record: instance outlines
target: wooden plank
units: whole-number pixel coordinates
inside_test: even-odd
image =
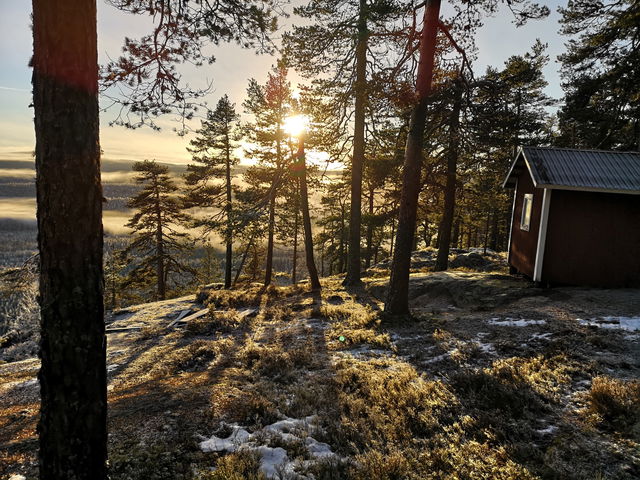
[[[245,318],[256,314],[258,310],[257,308],[247,308],[238,312],[238,316],[241,318]]]
[[[183,318],[178,322],[175,323],[178,323],[183,324],[201,317],[205,315],[209,312],[208,308],[199,311],[193,314]]]
[[[188,309],[186,310],[182,310],[176,318],[167,325],[167,328],[170,328],[174,326],[184,318],[184,317],[192,310]]]
[[[143,328],[139,326],[135,326],[131,327],[117,327],[106,329],[105,332],[106,334],[113,333],[131,331],[139,331]]]

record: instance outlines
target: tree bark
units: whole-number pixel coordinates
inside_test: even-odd
[[[443,271],[448,269],[448,260],[451,242],[451,238],[455,206],[459,136],[460,116],[462,93],[462,86],[456,80],[454,95],[454,101],[450,117],[447,160],[447,175],[444,200],[444,212],[440,230],[438,253],[435,266],[435,271]]]
[[[296,285],[297,277],[297,267],[298,245],[299,216],[299,193],[299,183],[297,188],[294,193],[295,197],[294,202],[295,213],[294,220],[293,251],[292,266],[292,284]]]
[[[458,248],[459,243],[460,231],[460,226],[461,220],[459,216],[457,216],[453,228],[451,244],[454,248]]]
[[[41,407],[38,427],[40,478],[44,480],[73,480],[106,479],[107,440],[106,353],[103,298],[104,290],[102,254],[103,250],[98,105],[98,80],[96,20],[96,2],[91,0],[33,0],[34,55],[33,60],[33,101],[35,112],[38,243],[40,255],[39,301],[41,309],[40,373]]]
[[[248,253],[253,243],[253,237],[251,237],[243,253],[240,264],[236,272],[236,273],[235,277],[233,281],[233,286],[235,286],[236,285],[238,281],[245,264]]]
[[[156,184],[156,223],[157,221],[156,230],[156,244],[157,262],[156,266],[157,282],[157,300],[164,300],[166,296],[165,266],[163,233],[162,226],[163,223],[162,218],[160,203],[159,187]]]
[[[300,172],[300,197],[303,220],[304,238],[305,247],[306,265],[310,279],[310,283],[313,290],[320,290],[321,286],[319,281],[318,274],[314,259],[312,231],[308,198],[308,193],[304,147],[304,140],[302,136],[299,139],[297,157],[297,161],[301,164],[301,168],[295,170]]]
[[[498,251],[499,222],[499,214],[497,209],[493,209],[491,216],[491,221],[489,243],[489,248],[494,251]]]
[[[226,157],[225,162],[226,172],[226,218],[227,222],[226,235],[225,275],[225,279],[224,283],[225,289],[231,288],[232,274],[233,248],[233,242],[232,233],[233,229],[232,220],[232,196],[231,173],[231,162],[230,141],[227,134],[226,141]]]
[[[369,33],[367,23],[367,0],[360,0],[358,24],[358,42],[356,48],[356,69],[353,154],[352,158],[351,199],[348,248],[347,273],[343,283],[352,286],[361,283],[361,250],[360,246],[361,238],[361,203],[363,170],[365,151],[365,121],[366,89],[366,73],[367,51]]]
[[[393,252],[395,241],[396,227],[396,223],[395,214],[391,220],[391,224],[390,243],[390,250],[389,257],[393,258]]]
[[[483,251],[486,256],[488,246],[489,232],[490,223],[492,214],[489,212],[487,215],[485,225],[484,233],[483,250]]]
[[[366,231],[366,247],[365,268],[368,269],[371,265],[371,260],[373,253],[373,225],[374,203],[374,199],[375,191],[373,187],[369,188],[368,204],[368,208],[369,220]]]
[[[268,237],[267,250],[264,286],[270,285],[272,278],[273,253],[274,243],[274,234],[275,212],[275,195],[276,197],[275,189],[272,189],[270,196],[269,207],[268,230]]]
[[[429,98],[432,88],[433,70],[435,58],[436,40],[441,0],[428,0],[425,9],[423,27],[420,45],[420,56],[416,84],[417,102],[412,111],[405,150],[405,159],[403,169],[403,179],[395,247],[390,279],[385,306],[385,313],[392,315],[404,315],[409,314],[408,295],[411,249],[415,232],[418,199],[420,187],[423,139]]]
[[[345,211],[344,206],[341,206],[341,223],[340,238],[338,250],[338,273],[344,273],[345,257]]]

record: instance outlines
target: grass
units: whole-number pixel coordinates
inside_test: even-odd
[[[494,479],[503,480],[608,478],[623,480],[637,478],[639,465],[631,454],[638,445],[640,382],[601,374],[605,367],[588,350],[621,343],[608,332],[599,333],[603,340],[591,343],[575,333],[581,343],[576,348],[570,333],[526,349],[520,340],[498,335],[479,319],[467,323],[461,312],[452,320],[443,315],[407,324],[391,325],[382,321],[378,303],[364,289],[344,290],[337,279],[327,279],[320,295],[309,292],[305,286],[260,288],[252,286],[238,291],[215,290],[206,292],[210,313],[179,330],[166,331],[166,319],[134,335],[110,389],[110,479],[267,480],[260,471],[260,458],[249,450],[226,454],[200,452],[196,439],[228,435],[232,424],[241,425],[257,437],[263,446],[284,448],[290,458],[303,462],[300,472],[319,480],[351,480]],[[314,415],[313,439],[327,443],[336,455],[315,461],[305,447],[304,434],[297,438],[261,430],[283,418],[301,419]],[[490,353],[480,349],[472,328],[485,330],[482,342],[495,342],[496,348]],[[593,377],[590,388],[579,393],[578,383]],[[408,351],[397,338],[414,338]],[[240,315],[243,308],[257,308],[254,316]]]
[[[634,437],[636,440],[640,440],[640,380],[622,380],[604,376],[594,377],[588,396],[588,411],[591,415],[591,421],[600,427]]]

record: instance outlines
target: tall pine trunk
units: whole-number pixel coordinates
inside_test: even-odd
[[[296,285],[297,277],[297,267],[298,245],[298,240],[299,218],[299,206],[298,202],[299,194],[299,189],[295,193],[296,196],[295,201],[294,231],[293,246],[292,271],[292,284]]]
[[[269,206],[268,229],[267,254],[266,259],[265,276],[264,287],[270,285],[272,278],[273,253],[274,243],[275,206],[275,202],[276,192],[274,187],[270,194]]]
[[[404,315],[409,314],[408,297],[410,262],[415,233],[418,199],[420,188],[423,140],[429,97],[431,93],[439,16],[441,0],[428,0],[425,9],[423,27],[420,44],[420,56],[416,84],[417,102],[412,111],[405,150],[405,159],[403,169],[403,180],[394,253],[389,286],[385,303],[385,313],[392,315]]]
[[[361,250],[360,246],[361,236],[361,220],[362,214],[361,210],[362,182],[365,151],[365,120],[366,88],[366,69],[368,38],[369,34],[367,23],[367,0],[360,0],[358,24],[358,42],[356,48],[356,68],[353,151],[351,174],[351,204],[349,229],[347,273],[343,283],[347,285],[358,285],[361,281]]]
[[[279,180],[275,179],[278,175],[274,174],[274,182],[271,187],[269,203],[268,234],[264,287],[270,285],[272,279],[273,261],[274,238],[275,222],[275,209],[278,184]],[[282,118],[280,118],[277,123],[276,156],[277,170],[279,171],[283,163],[282,159],[281,134],[280,125],[282,122]]]
[[[452,233],[451,246],[454,248],[458,248],[459,243],[460,231],[460,226],[461,220],[459,216],[457,216],[454,224]]]
[[[345,264],[345,232],[346,228],[345,221],[345,210],[344,206],[341,206],[341,220],[340,237],[338,251],[338,263],[337,267],[338,269],[338,273],[343,273]]]
[[[375,192],[372,186],[369,191],[368,200],[368,211],[369,221],[367,225],[366,234],[366,247],[365,268],[368,269],[371,265],[371,261],[373,253],[373,225],[374,203],[374,198]]]
[[[246,247],[241,258],[241,261],[236,272],[232,285],[235,286],[237,283],[244,267],[249,251],[251,248],[253,244],[254,239],[252,235]]]
[[[454,100],[449,123],[449,131],[447,161],[447,176],[445,189],[444,208],[444,212],[440,230],[438,253],[435,266],[435,271],[443,271],[448,269],[448,259],[451,242],[451,237],[454,217],[457,174],[460,116],[462,92],[462,87],[458,81],[456,81],[454,95]]]
[[[499,229],[499,212],[497,207],[492,211],[491,218],[490,234],[489,243],[489,248],[494,251],[499,251],[498,245]]]
[[[302,135],[299,140],[297,156],[297,160],[300,164],[300,168],[295,169],[300,172],[300,197],[303,220],[304,237],[306,265],[310,280],[312,290],[320,290],[321,286],[319,281],[318,274],[314,259],[312,231],[308,198],[308,190],[306,172],[306,166],[304,148],[304,140]]]
[[[163,224],[159,194],[159,187],[156,186],[156,235],[156,246],[157,260],[156,264],[157,286],[157,300],[164,300],[166,297],[166,280],[165,263],[164,244],[162,224]]]
[[[233,246],[233,239],[232,234],[233,230],[232,219],[232,196],[231,173],[231,161],[230,142],[227,134],[226,139],[226,156],[225,160],[226,188],[226,219],[227,223],[226,232],[226,244],[225,267],[225,276],[224,285],[225,289],[231,288],[232,276]]]
[[[106,344],[103,313],[103,250],[98,107],[96,5],[93,0],[33,0],[34,55],[33,60],[33,102],[35,110],[37,211],[40,266],[39,301],[41,309],[40,373],[41,408],[38,427],[40,478],[44,480],[100,480],[106,478],[107,438],[106,415]]]

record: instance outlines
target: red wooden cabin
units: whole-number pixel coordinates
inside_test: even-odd
[[[518,272],[544,285],[555,284],[615,287],[640,285],[640,152],[623,152],[533,147],[520,147],[503,184],[504,188],[515,188],[509,240],[508,260],[513,273]]]

